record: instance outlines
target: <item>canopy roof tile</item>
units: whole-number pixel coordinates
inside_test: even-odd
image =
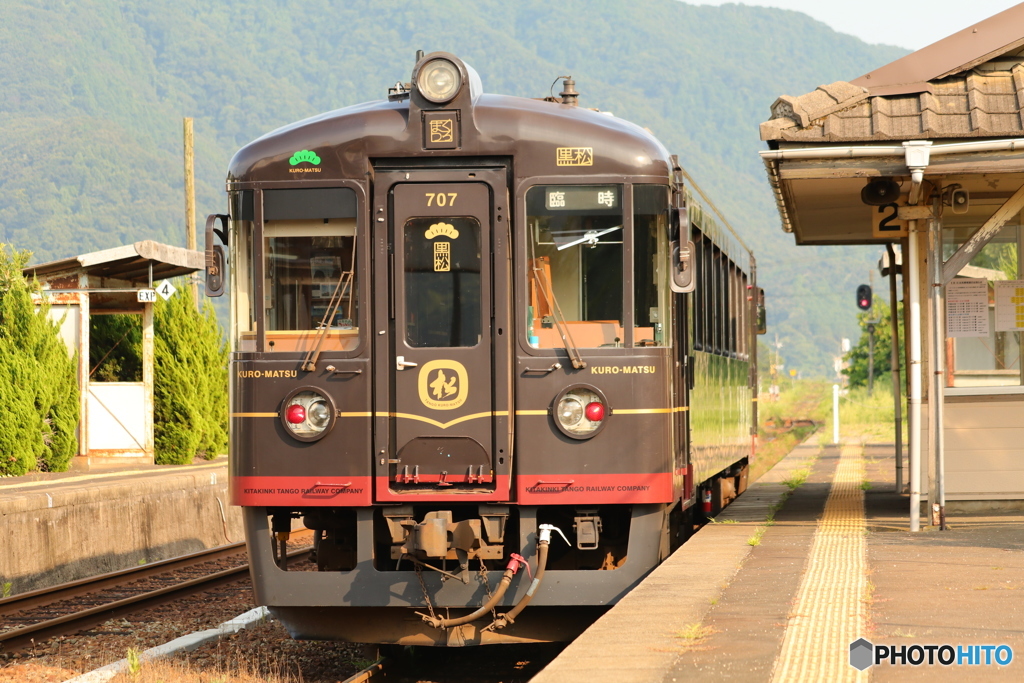
[[[761,139],[774,145],[784,142],[813,143],[863,142],[887,140],[1005,137],[1024,136],[1024,2],[849,82],[835,82],[798,97],[783,95],[771,106],[772,118],[760,126]]]

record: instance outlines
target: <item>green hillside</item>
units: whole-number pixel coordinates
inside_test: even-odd
[[[757,126],[778,94],[802,94],[823,83],[852,78],[905,53],[899,48],[867,45],[796,12],[741,6],[692,6],[671,0],[584,0],[500,2],[493,0],[302,2],[240,0],[232,3],[195,1],[2,0],[0,38],[0,241],[33,251],[38,262],[149,238],[182,244],[181,116],[195,116],[198,213],[223,211],[223,173],[234,149],[273,128],[319,112],[385,96],[389,85],[409,77],[415,49],[452,51],[476,67],[487,91],[535,97],[545,95],[557,75],[573,74],[584,105],[612,112],[653,130],[709,191],[758,254],[759,278],[768,291],[771,333],[778,333],[789,366],[824,374],[840,337],[857,334],[852,292],[867,277],[878,250],[796,249],[781,229],[760,160]]]

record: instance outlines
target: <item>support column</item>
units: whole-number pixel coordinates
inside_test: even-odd
[[[78,385],[80,393],[80,412],[78,428],[78,456],[89,456],[88,428],[89,383],[90,379],[90,299],[88,291],[78,293],[79,306],[78,375]],[[79,275],[79,289],[88,289],[88,275]]]
[[[933,487],[935,495],[929,497],[932,525],[945,529],[944,444],[944,424],[943,420],[945,371],[945,320],[944,311],[941,218],[936,217],[929,222],[930,299],[932,308],[930,337],[932,341],[929,365],[931,378],[929,400],[930,441],[933,445],[935,478]]]
[[[907,260],[905,258],[906,277],[909,282],[909,310],[905,309],[905,320],[907,328],[908,347],[910,358],[908,369],[910,388],[908,399],[909,484],[910,494],[910,504],[909,515],[911,532],[920,532],[921,468],[921,442],[920,425],[921,421],[922,377],[921,309],[920,292],[921,280],[919,262],[920,253],[919,244],[918,220],[909,221]]]
[[[895,252],[892,243],[887,243],[886,247],[889,263],[890,318],[891,336],[891,374],[895,424],[895,492],[901,495],[903,488],[903,472],[902,413],[902,394],[900,378],[900,340],[898,322],[898,309]]]
[[[143,378],[145,402],[144,411],[145,438],[144,449],[148,457],[155,460],[154,431],[153,417],[154,417],[154,317],[152,303],[145,303],[143,308],[142,331],[142,344]]]

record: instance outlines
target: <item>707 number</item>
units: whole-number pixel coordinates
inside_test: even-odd
[[[425,194],[428,206],[449,207],[454,206],[457,197],[457,193],[431,193],[429,192]]]

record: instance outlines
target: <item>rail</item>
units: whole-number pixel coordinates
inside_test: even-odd
[[[51,638],[85,630],[112,618],[139,611],[198,593],[245,578],[249,569],[248,563],[244,562],[238,566],[210,573],[128,597],[108,601],[83,609],[8,630],[0,633],[0,651],[7,652],[17,651]],[[144,566],[97,576],[0,600],[0,618],[10,622],[13,615],[75,599],[144,579],[158,576],[243,553],[245,549],[244,543],[218,547]],[[287,556],[292,559],[308,556],[312,548],[290,551]]]

